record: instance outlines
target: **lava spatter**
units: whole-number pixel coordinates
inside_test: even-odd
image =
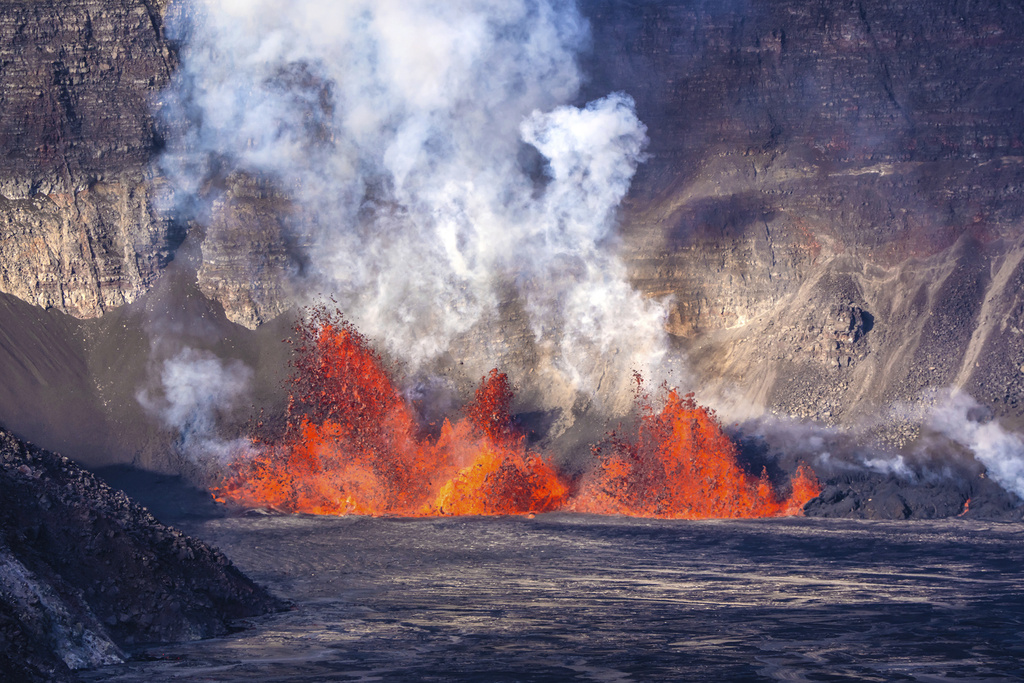
[[[260,432],[254,439],[255,456],[236,464],[213,491],[218,501],[304,513],[421,516],[521,514],[559,510],[665,518],[758,517],[800,514],[804,504],[821,490],[810,468],[798,468],[789,497],[782,498],[763,472],[760,478],[746,473],[738,463],[736,447],[722,430],[712,411],[697,404],[692,396],[667,390],[663,408],[655,411],[645,396],[635,436],[612,435],[595,452],[595,464],[579,481],[571,482],[547,458],[529,449],[511,414],[514,394],[507,376],[495,369],[483,378],[473,401],[464,408],[462,419],[444,421],[436,438],[421,435],[413,410],[397,389],[389,367],[341,313],[320,306],[297,325],[290,398],[283,428],[276,433]]]
[[[785,499],[779,495],[764,472],[758,477],[745,472],[739,464],[737,448],[723,431],[713,411],[696,403],[692,393],[681,397],[676,390],[666,390],[664,406],[656,411],[646,397],[641,398],[642,412],[634,436],[613,435],[593,450],[598,463],[583,478],[571,509],[582,512],[648,517],[698,519],[713,518],[768,517],[799,514],[806,503],[820,493],[820,486],[809,467],[801,466],[792,480],[792,493]]]
[[[293,512],[336,515],[348,514],[426,516],[462,514],[516,514],[553,510],[563,505],[569,487],[540,455],[529,451],[514,426],[510,411],[513,395],[507,376],[494,370],[483,379],[475,399],[465,410],[466,417],[453,423],[446,419],[435,441],[420,435],[413,410],[402,398],[384,361],[340,314],[318,306],[297,328],[289,404],[283,434],[258,434],[254,440],[256,455],[249,461],[236,464],[213,493],[219,501]]]
[[[482,381],[474,400],[466,409],[467,420],[473,431],[477,433],[476,450],[471,463],[457,472],[442,488],[430,511],[445,515],[486,515],[550,511],[560,508],[568,497],[569,488],[553,467],[538,454],[527,450],[524,437],[515,427],[511,413],[513,393],[506,375],[494,369]],[[447,438],[452,447],[458,448],[453,429],[449,427]],[[447,439],[444,433],[439,444]]]

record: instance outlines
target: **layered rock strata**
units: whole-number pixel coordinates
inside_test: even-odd
[[[182,227],[154,208],[153,158],[161,144],[150,109],[175,68],[176,57],[162,30],[165,2],[144,0],[105,1],[73,0],[69,2],[4,2],[0,8],[0,150],[0,290],[44,308],[51,308],[82,317],[94,317],[134,299],[148,289],[183,237]]]
[[[863,2],[822,3],[598,2],[585,5],[593,21],[595,49],[588,62],[594,92],[619,87],[636,96],[639,116],[649,125],[651,159],[643,166],[623,215],[635,283],[650,295],[674,297],[670,329],[690,353],[702,387],[718,386],[758,407],[828,422],[853,422],[898,400],[917,400],[926,387],[956,386],[992,405],[1001,417],[1019,425],[1024,411],[1024,336],[1021,332],[1024,159],[1021,109],[1024,87],[1014,74],[1024,62],[1024,15],[996,3]]]

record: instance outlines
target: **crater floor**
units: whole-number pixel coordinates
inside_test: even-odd
[[[744,521],[669,522],[559,514],[525,518],[462,518],[422,520],[285,516],[225,518],[191,522],[186,529],[222,547],[248,575],[295,603],[292,611],[252,620],[231,637],[139,651],[135,662],[84,673],[84,681],[392,681],[911,680],[985,680],[1018,678],[1024,655],[1024,582],[1021,526],[960,520],[908,522],[796,519]]]

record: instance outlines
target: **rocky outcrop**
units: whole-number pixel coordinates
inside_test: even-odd
[[[983,468],[963,460],[943,475],[932,474],[919,477],[901,477],[861,469],[832,474],[820,496],[808,503],[804,515],[811,517],[867,519],[933,519],[959,517],[1010,522],[1024,521],[1024,507],[1018,497],[1007,492],[985,475]]]
[[[289,201],[272,183],[238,173],[228,178],[225,189],[211,203],[210,214],[202,240],[202,261],[197,274],[198,287],[210,299],[221,303],[227,316],[231,321],[252,329],[275,318],[289,308],[294,299],[289,289],[304,262],[304,252],[294,242],[293,233],[288,230],[287,222],[293,210]]]
[[[0,430],[0,675],[4,680],[35,681],[68,680],[72,670],[124,661],[123,646],[200,638],[226,633],[230,620],[264,613],[278,607],[278,602],[234,568],[221,552],[156,521],[150,513],[66,459],[22,443]]]
[[[0,290],[46,309],[51,308],[83,318],[95,317],[111,309],[132,301],[150,289],[157,275],[172,257],[181,236],[172,223],[155,212],[151,200],[152,188],[141,178],[121,177],[110,183],[95,182],[88,188],[65,193],[37,194],[21,198],[0,198]]]
[[[0,16],[0,111],[4,111],[0,139],[0,290],[45,308],[52,308],[81,317],[94,317],[134,299],[147,290],[184,235],[180,226],[154,209],[151,162],[161,143],[150,111],[153,102],[175,67],[175,54],[162,32],[164,2],[145,0],[74,0],[60,3],[4,2]]]

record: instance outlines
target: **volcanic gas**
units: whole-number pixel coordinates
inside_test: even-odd
[[[288,406],[283,420],[255,422],[250,456],[233,463],[213,491],[217,501],[303,513],[415,516],[523,514],[558,510],[663,518],[713,518],[765,517],[801,514],[803,506],[821,491],[811,468],[801,465],[791,483],[789,496],[782,496],[763,471],[759,477],[743,471],[736,449],[712,411],[696,403],[695,398],[664,387],[659,409],[649,395],[641,392],[642,380],[637,376],[639,418],[633,427],[619,428],[593,449],[594,463],[581,477],[561,472],[550,457],[532,450],[512,416],[513,391],[507,375],[495,369],[482,379],[474,398],[457,418],[445,419],[439,430],[424,429],[414,409],[398,390],[392,370],[366,339],[337,311],[318,305],[296,324]]]

